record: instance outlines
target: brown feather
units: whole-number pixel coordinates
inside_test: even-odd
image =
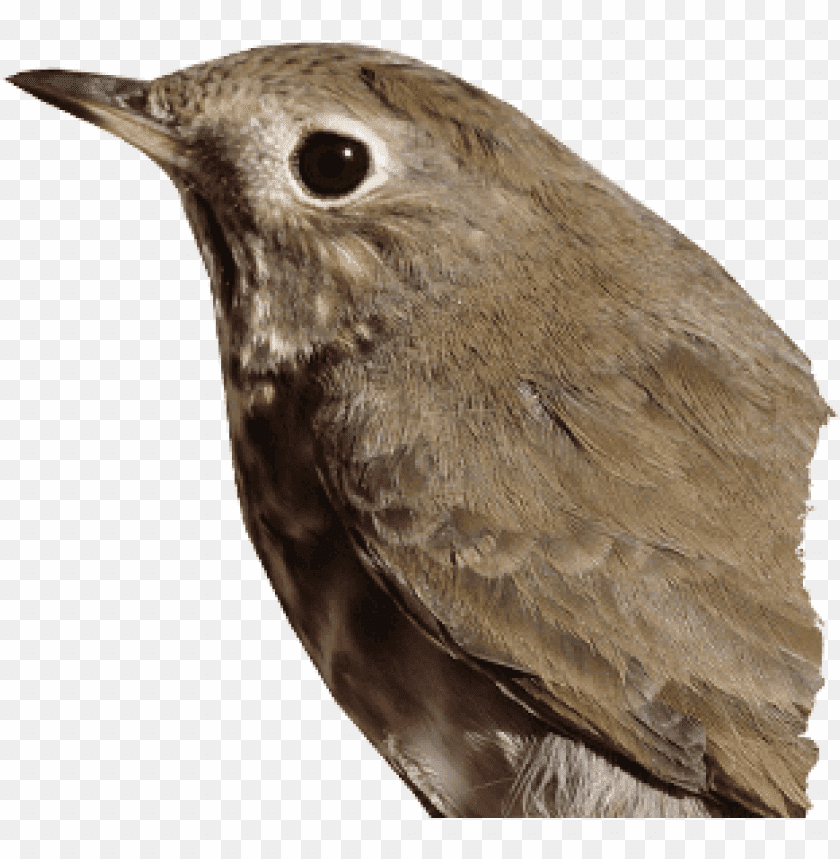
[[[817,748],[802,734],[820,684],[821,635],[804,589],[799,551],[808,490],[807,468],[820,429],[832,413],[819,394],[807,359],[713,259],[516,110],[450,75],[403,57],[351,45],[297,45],[249,51],[145,83],[54,73],[19,75],[15,82],[63,108],[122,133],[158,160],[177,184],[212,281],[238,485],[247,526],[286,612],[332,692],[433,814],[803,815],[808,806],[805,785]],[[359,196],[322,206],[300,196],[290,164],[294,130],[352,122],[387,155],[378,183]]]

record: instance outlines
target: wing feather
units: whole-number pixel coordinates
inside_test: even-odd
[[[528,704],[539,699],[562,725],[571,726],[676,786],[700,792],[714,789],[763,813],[786,814],[808,806],[803,787],[816,758],[815,745],[801,736],[820,681],[821,638],[801,582],[794,534],[780,540],[789,555],[780,557],[779,545],[760,546],[774,534],[755,520],[759,511],[733,509],[750,496],[715,474],[712,439],[699,453],[669,453],[667,446],[688,445],[687,434],[702,432],[686,418],[670,418],[659,452],[635,451],[627,427],[611,430],[610,421],[579,397],[574,406],[563,400],[564,421],[557,423],[552,410],[561,408],[559,392],[553,400],[532,379],[522,399],[538,398],[554,437],[491,427],[493,458],[480,457],[482,424],[453,421],[448,442],[430,445],[421,418],[414,422],[416,442],[387,457],[333,457],[328,472],[337,502],[384,574],[422,603],[464,655],[503,668],[499,682]],[[701,505],[711,492],[724,500],[730,491],[732,516],[707,515]],[[741,479],[759,484],[764,476],[758,464]],[[435,449],[460,452],[457,463],[434,453]],[[751,535],[760,548],[750,555],[745,547]]]

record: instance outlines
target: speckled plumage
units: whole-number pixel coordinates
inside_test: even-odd
[[[12,78],[20,87],[128,139],[167,170],[181,196],[212,283],[238,491],[247,529],[287,615],[334,697],[433,814],[452,816],[618,816],[803,815],[809,805],[804,788],[817,748],[802,735],[820,682],[821,638],[804,588],[798,549],[808,493],[808,463],[829,410],[818,393],[806,358],[714,260],[511,107],[443,72],[404,57],[356,45],[269,46],[207,63],[147,83],[56,72],[26,73]],[[374,155],[370,180],[343,200],[309,199],[289,165],[295,141],[318,127],[360,137]]]

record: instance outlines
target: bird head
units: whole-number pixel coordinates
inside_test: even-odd
[[[228,358],[230,373],[259,374],[302,363],[321,350],[365,352],[381,341],[424,329],[437,334],[419,337],[430,351],[441,332],[469,329],[470,317],[492,315],[491,289],[478,301],[475,290],[489,282],[511,280],[510,264],[546,237],[535,176],[540,165],[580,173],[590,169],[515,109],[452,76],[407,57],[357,46],[316,44],[260,48],[185,69],[150,82],[58,71],[24,72],[11,80],[23,89],[113,133],[142,150],[166,171],[179,191],[211,279],[223,358]]]

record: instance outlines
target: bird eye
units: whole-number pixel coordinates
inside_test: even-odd
[[[317,131],[306,136],[295,151],[292,160],[293,169],[303,186],[310,194],[323,199],[333,199],[348,195],[359,187],[370,171],[371,161],[370,153],[366,144],[355,138],[327,131]]]

